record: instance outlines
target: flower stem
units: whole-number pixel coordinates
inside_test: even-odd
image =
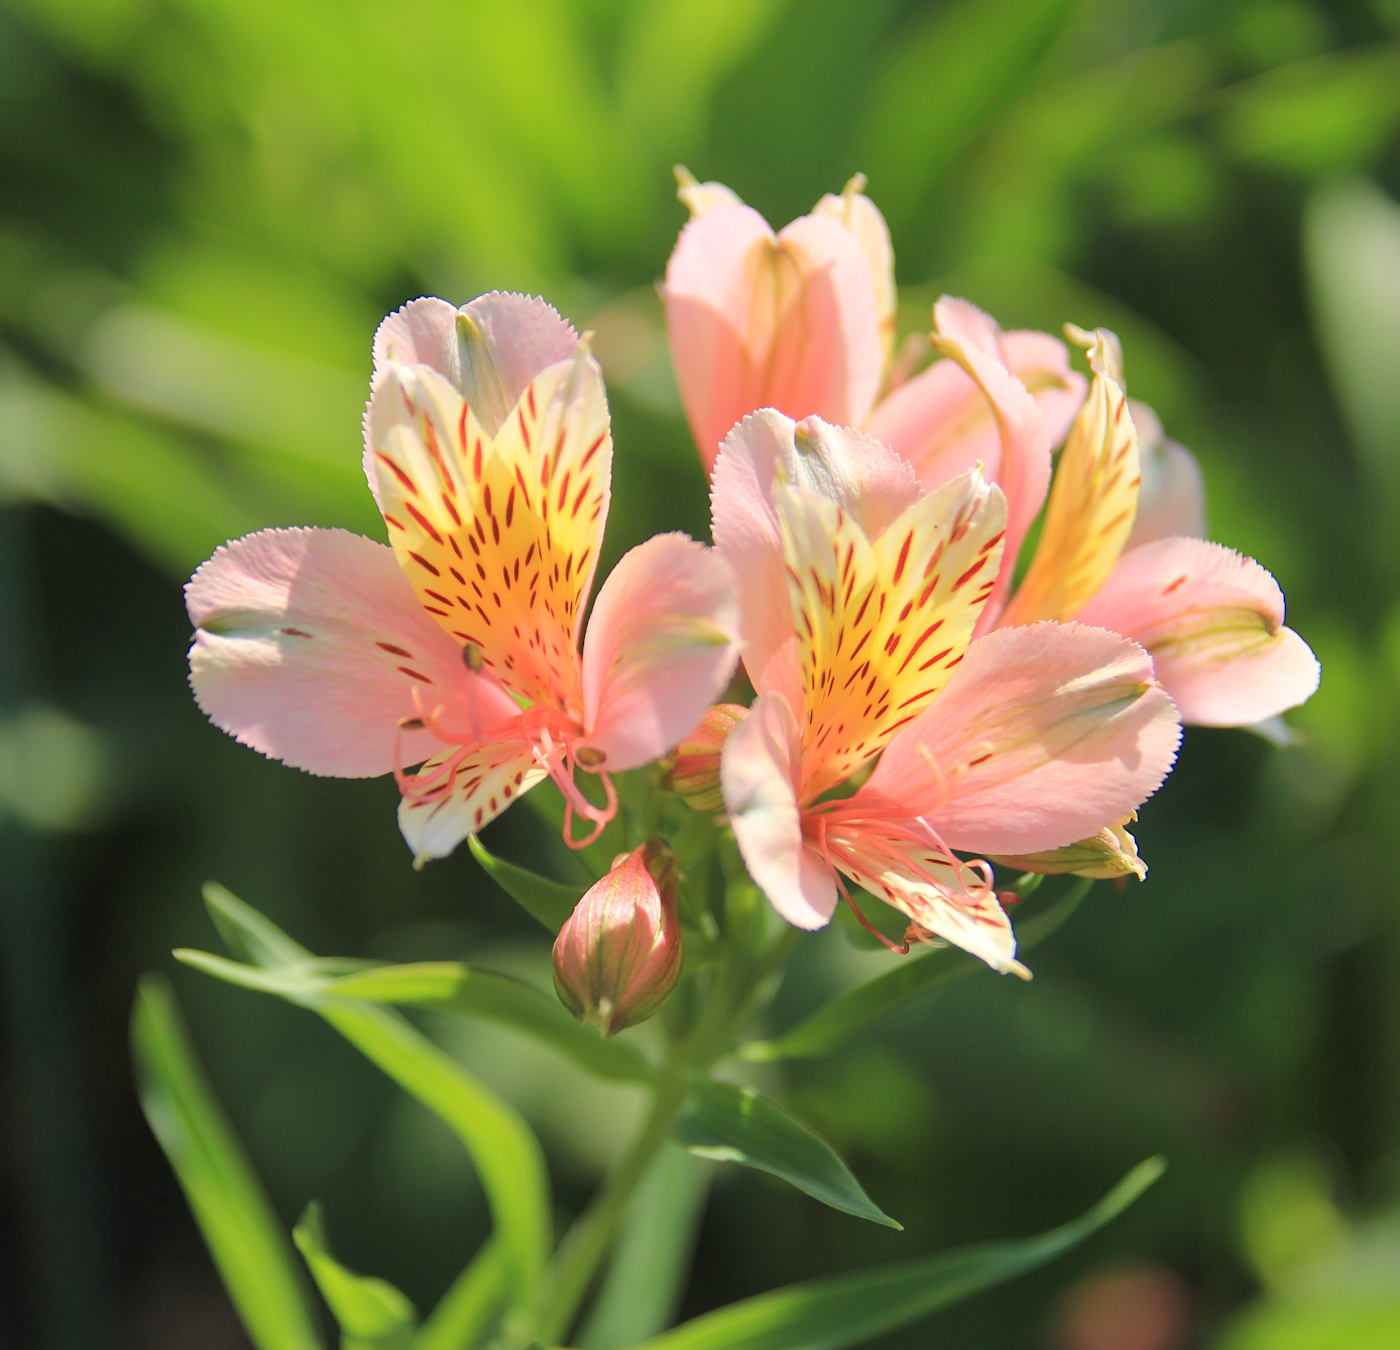
[[[612,1172],[600,1194],[566,1234],[547,1273],[537,1305],[537,1337],[547,1344],[559,1344],[568,1332],[600,1264],[607,1253],[634,1192],[670,1134],[684,1098],[684,1085],[677,1076],[667,1076],[658,1083],[650,1113],[642,1130]]]

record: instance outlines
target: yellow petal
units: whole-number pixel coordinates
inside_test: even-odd
[[[1066,331],[1072,340],[1086,342],[1094,376],[1088,397],[1071,429],[1052,484],[1040,541],[1024,580],[1000,620],[1000,626],[1072,619],[1087,604],[1115,567],[1134,526],[1141,478],[1137,435],[1122,385],[1122,356],[1116,337],[1103,328],[1090,335],[1068,324]]]
[[[577,634],[597,560],[609,498],[611,439],[601,372],[583,348],[577,358],[548,367],[530,383],[494,438],[487,435],[453,386],[427,367],[396,368],[376,393],[370,424],[379,488],[391,544],[420,601],[442,627],[463,644],[473,669],[484,666],[521,698],[563,707],[574,693],[578,675]]]
[[[823,495],[781,482],[772,489],[781,531],[804,692],[802,800],[806,801],[841,782],[888,743],[899,728],[915,718],[944,686],[963,655],[1000,565],[1006,514],[1003,495],[975,469],[908,506],[872,543],[851,515]]]

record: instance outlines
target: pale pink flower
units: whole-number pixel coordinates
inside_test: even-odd
[[[909,461],[926,482],[945,482],[980,461],[994,479],[1001,459],[997,430],[976,384],[953,362],[938,362],[908,380],[905,372],[929,351],[926,340],[897,355],[894,344],[897,309],[893,253],[886,224],[856,176],[840,195],[826,194],[813,210],[775,234],[762,217],[719,183],[698,184],[681,169],[680,197],[693,213],[672,254],[662,289],[671,351],[683,404],[701,459],[709,470],[730,427],[747,414],[768,406],[800,420],[812,414],[834,424],[861,427]],[[995,333],[1000,358],[1032,391],[1055,443],[1062,438],[1084,397],[1085,379],[1071,369],[1065,344],[1041,332]]]
[[[1106,411],[1122,404],[1121,355],[1097,371],[1090,399],[1063,343],[1045,333],[1007,332],[970,303],[945,297],[935,308],[934,346],[944,357],[908,380],[892,345],[897,304],[889,233],[859,178],[775,235],[757,213],[720,184],[697,184],[685,176],[679,194],[693,213],[672,254],[663,291],[671,349],[686,415],[707,468],[732,423],[761,407],[860,427],[913,465],[925,488],[935,488],[977,465],[1006,492],[1008,516],[1002,569],[977,629],[1076,616],[1141,640],[1154,655],[1159,677],[1190,722],[1227,726],[1261,722],[1306,700],[1317,687],[1318,667],[1306,644],[1284,625],[1283,596],[1272,577],[1254,561],[1206,541],[1201,473],[1189,451],[1166,439],[1152,411],[1139,404],[1109,425]],[[1051,491],[1051,453],[1078,419],[1081,432],[1063,456],[1035,564],[1015,599],[1009,595],[1022,543]],[[1104,446],[1133,466],[1114,476]]]
[[[732,827],[751,874],[786,920],[809,929],[829,921],[847,877],[910,918],[909,941],[939,938],[966,948],[999,970],[1017,970],[1015,940],[985,862],[963,862],[953,850],[1004,856],[1060,848],[1120,822],[1159,786],[1175,758],[1180,721],[1141,646],[1101,629],[1046,622],[973,640],[974,629],[997,583],[1007,522],[1007,496],[974,468],[925,496],[910,467],[872,438],[810,418],[800,422],[764,409],[731,431],[713,474],[713,536],[740,583],[745,666],[759,696],[748,717],[728,732],[720,773]],[[879,765],[853,796],[827,796],[878,755]]]
[[[336,529],[266,530],[223,546],[196,573],[185,592],[196,635],[190,654],[192,685],[201,708],[218,726],[264,754],[316,774],[359,778],[395,772],[401,788],[400,825],[418,860],[445,855],[547,775],[598,834],[616,807],[609,775],[658,758],[690,729],[726,684],[737,658],[737,606],[728,569],[716,552],[679,534],[657,536],[625,555],[598,594],[580,654],[578,638],[599,555],[609,501],[612,444],[604,384],[597,364],[560,316],[541,300],[493,292],[458,310],[440,299],[416,300],[385,320],[375,337],[372,396],[365,416],[365,465],[392,547]],[[608,805],[597,807],[574,785],[575,765],[600,774]]]
[[[1112,333],[1071,331],[1088,352],[1094,381],[1070,431],[1050,485],[1051,437],[1028,390],[1004,364],[988,335],[996,327],[968,303],[944,298],[935,307],[935,345],[975,379],[995,413],[1002,443],[1000,478],[1011,499],[1019,493],[1019,533],[1010,528],[1000,578],[978,630],[1073,618],[1132,637],[1152,654],[1157,677],[1189,723],[1229,727],[1259,723],[1305,701],[1317,688],[1320,668],[1306,643],[1284,624],[1284,597],[1273,577],[1258,563],[1218,544],[1185,535],[1205,528],[1200,473],[1188,452],[1165,439],[1150,409],[1132,409],[1124,393],[1121,349]],[[1046,510],[1040,538],[1019,587],[1010,593],[1021,538],[1044,504]],[[1135,414],[1149,431],[1144,455]]]

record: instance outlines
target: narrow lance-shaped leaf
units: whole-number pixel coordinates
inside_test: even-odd
[[[174,1170],[230,1296],[257,1350],[322,1350],[315,1313],[284,1232],[232,1130],[213,1097],[190,1048],[172,991],[163,979],[147,975],[139,986],[131,1028],[132,1046],[142,1110]]]
[[[905,960],[894,969],[834,999],[777,1040],[750,1042],[739,1049],[741,1057],[755,1062],[818,1057],[831,1052],[909,1002],[951,979],[987,969],[983,962],[953,947],[941,948],[913,960]],[[1018,950],[1025,951],[1044,940],[1072,915],[1092,885],[1091,879],[1081,879],[1042,913],[1017,926]]]
[[[781,1178],[824,1203],[849,1214],[898,1229],[902,1226],[879,1209],[869,1198],[844,1162],[824,1140],[790,1113],[755,1091],[725,1083],[709,1082],[693,1088],[673,1132],[674,1138],[700,1156],[743,1164]]]
[[[519,866],[498,858],[489,852],[476,835],[467,838],[470,850],[485,872],[526,911],[555,935],[567,920],[587,888],[587,884],[572,885],[547,879]]]
[[[1162,1174],[1166,1162],[1156,1157],[1141,1164],[1085,1215],[1063,1226],[1029,1239],[984,1244],[836,1278],[812,1281],[748,1299],[700,1317],[638,1345],[633,1350],[837,1350],[866,1343],[881,1334],[913,1322],[951,1304],[1038,1267],[1073,1248],[1119,1214]]]
[[[682,1297],[713,1168],[709,1162],[680,1148],[668,1145],[657,1157],[632,1202],[605,1279],[578,1342],[582,1350],[619,1350],[664,1329],[672,1322]]]
[[[653,1076],[646,1060],[634,1047],[618,1042],[604,1042],[570,1018],[554,998],[515,978],[494,973],[477,971],[457,962],[428,962],[389,967],[334,960],[302,961],[264,968],[233,962],[213,954],[180,948],[174,954],[182,963],[241,987],[267,992],[310,1006],[316,996],[426,1008],[440,1013],[479,1017],[528,1034],[600,1078],[646,1082]]]
[[[396,1013],[376,1005],[313,994],[287,995],[290,999],[315,1010],[392,1079],[441,1118],[461,1139],[478,1171],[511,1271],[510,1285],[513,1303],[523,1303],[538,1282],[549,1253],[552,1226],[548,1184],[540,1144],[519,1115]],[[263,917],[221,887],[206,887],[205,900],[222,934],[232,935],[231,948],[260,960],[306,962],[313,956]]]
[[[361,1276],[345,1267],[331,1255],[319,1204],[309,1204],[292,1235],[325,1299],[342,1330],[342,1350],[409,1350],[417,1314],[408,1298],[394,1286],[378,1278]]]

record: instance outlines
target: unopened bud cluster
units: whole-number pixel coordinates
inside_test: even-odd
[[[653,840],[616,859],[610,872],[587,891],[558,935],[553,950],[554,982],[561,1001],[585,1024],[596,1023],[604,1037],[648,1019],[658,1011],[676,985],[682,962],[675,858],[665,844]]]
[[[720,782],[720,758],[727,736],[748,714],[748,709],[736,704],[719,704],[709,708],[699,723],[676,747],[670,778],[671,789],[693,809],[702,812],[722,811],[724,805]]]

